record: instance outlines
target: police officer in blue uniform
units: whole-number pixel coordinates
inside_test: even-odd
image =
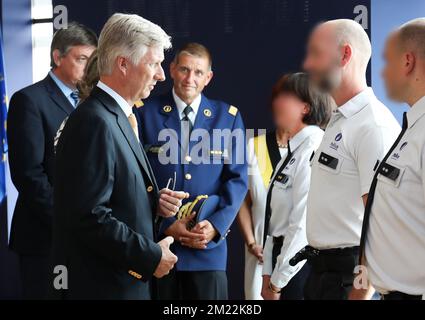
[[[191,194],[187,202],[192,202],[200,196],[218,196],[217,207],[201,219],[195,213],[185,217],[180,216],[164,219],[160,226],[160,235],[174,237],[175,241],[173,250],[178,257],[176,268],[166,279],[162,279],[158,285],[160,299],[190,299],[213,300],[228,298],[226,273],[227,255],[226,237],[247,192],[247,167],[245,159],[245,133],[242,118],[237,108],[223,102],[209,99],[202,94],[203,89],[210,82],[213,75],[211,68],[211,56],[207,48],[197,43],[190,43],[183,46],[177,53],[170,67],[170,72],[174,82],[173,90],[167,94],[146,100],[143,107],[138,109],[142,124],[140,130],[140,134],[156,177],[159,186],[183,190]]]

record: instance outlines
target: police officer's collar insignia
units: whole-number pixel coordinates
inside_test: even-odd
[[[211,117],[212,114],[210,109],[206,108],[203,112],[206,117]]]
[[[163,111],[167,113],[171,112],[172,111],[172,107],[169,105],[167,105],[163,107]]]
[[[234,116],[236,116],[236,113],[237,115],[238,110],[235,106],[231,105],[230,104],[228,111],[228,113]]]
[[[275,180],[282,183],[283,184],[287,183],[289,179],[290,178],[286,175],[284,174],[281,174],[277,175]]]

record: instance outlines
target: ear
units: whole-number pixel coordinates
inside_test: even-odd
[[[205,85],[206,86],[209,84],[213,77],[213,71],[209,70],[211,71],[208,71],[207,77]]]
[[[309,104],[305,103],[304,104],[304,109],[303,107],[302,113],[304,116],[308,114],[310,112],[311,108]]]
[[[57,49],[56,48],[53,52],[53,60],[56,66],[60,66],[61,62],[61,55],[59,50]]]
[[[352,57],[353,53],[353,51],[351,45],[347,44],[346,44],[342,46],[342,51],[341,64],[342,66],[346,66],[350,61]]]
[[[119,56],[116,61],[117,65],[118,68],[123,75],[125,75],[127,74],[129,65],[127,59],[125,57]]]
[[[416,58],[414,54],[411,52],[407,52],[409,53],[405,53],[404,58],[404,63],[405,75],[407,76],[411,74],[414,70],[416,62]]]

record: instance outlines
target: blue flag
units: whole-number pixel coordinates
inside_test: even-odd
[[[0,150],[1,154],[0,155],[1,159],[0,164],[0,204],[4,201],[6,197],[6,163],[8,147],[7,140],[6,132],[7,124],[7,105],[8,101],[6,87],[4,67],[3,46],[2,38],[0,33],[0,100],[1,98],[0,107]]]

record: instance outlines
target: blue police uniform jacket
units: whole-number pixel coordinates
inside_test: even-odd
[[[201,101],[193,127],[188,148],[192,159],[185,162],[182,158],[181,149],[182,141],[180,116],[171,93],[147,99],[142,107],[138,108],[141,123],[140,128],[140,138],[145,147],[151,165],[160,188],[166,187],[168,180],[176,174],[175,190],[182,190],[189,193],[191,197],[186,201],[192,201],[199,195],[218,195],[220,199],[217,209],[207,219],[217,231],[218,235],[208,244],[206,249],[195,249],[183,246],[176,241],[173,245],[173,251],[179,257],[176,267],[177,271],[207,271],[226,270],[227,258],[227,250],[226,237],[247,192],[247,174],[245,130],[242,118],[237,108],[223,102],[209,99],[202,95]],[[164,231],[176,220],[176,216],[162,220],[160,227],[160,235],[164,236]],[[220,131],[215,129],[224,129]]]

